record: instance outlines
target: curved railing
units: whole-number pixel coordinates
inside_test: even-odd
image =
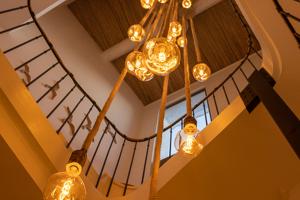
[[[69,148],[84,130],[88,131],[89,127],[85,123],[91,124],[90,114],[93,112],[99,113],[101,109],[94,100],[80,85],[65,65],[40,25],[37,20],[31,6],[31,0],[28,0],[28,4],[6,10],[0,11],[0,16],[10,13],[16,12],[28,9],[31,19],[30,21],[15,26],[2,31],[0,31],[0,36],[8,33],[14,30],[19,30],[25,27],[34,25],[40,34],[3,51],[6,56],[25,46],[42,39],[46,44],[47,48],[32,57],[14,68],[17,72],[27,76],[32,62],[39,62],[39,59],[48,54],[52,54],[56,61],[40,73],[33,78],[28,78],[24,83],[30,91],[33,85],[37,84],[53,70],[58,67],[64,72],[60,77],[56,77],[55,83],[51,85],[43,84],[47,89],[35,100],[39,105],[51,94],[55,94],[56,89],[60,87],[67,79],[71,81],[72,85],[68,91],[60,98],[56,104],[52,105],[50,111],[44,115],[49,119],[63,107],[67,107],[68,115],[62,120],[60,124],[55,124],[57,134],[61,134],[62,130],[68,127],[72,129],[72,136],[66,142],[66,148]],[[88,153],[89,162],[87,164],[85,174],[87,177],[93,169],[98,176],[95,181],[96,189],[101,183],[104,173],[111,173],[110,178],[107,184],[107,190],[102,192],[109,196],[120,168],[121,161],[124,156],[125,149],[129,146],[129,151],[127,148],[127,170],[119,180],[122,188],[122,194],[125,195],[129,187],[133,185],[143,184],[146,178],[150,176],[151,160],[152,156],[150,155],[155,141],[156,133],[150,136],[142,139],[131,138],[117,129],[116,125],[106,117],[105,120],[105,125],[97,135],[93,144]],[[252,53],[261,59],[261,55],[257,52],[253,46],[253,41],[254,37],[249,27],[245,22],[235,3],[231,0],[235,12],[246,32],[248,37],[248,49],[246,55],[230,74],[213,90],[203,99],[193,107],[193,111],[202,106],[204,110],[205,122],[207,126],[212,119],[208,119],[206,113],[210,108],[214,107],[216,111],[214,116],[218,116],[222,112],[218,105],[220,102],[215,96],[221,89],[225,97],[227,106],[232,102],[229,100],[226,83],[232,82],[237,93],[240,94],[242,89],[234,78],[239,72],[247,82],[249,76],[244,72],[243,67],[247,61],[252,68],[252,72],[258,69],[254,64],[249,57]],[[172,148],[174,137],[173,132],[180,122],[181,129],[185,115],[179,118],[171,124],[164,128],[164,136],[169,135],[170,143],[169,150],[169,156],[173,156]],[[77,102],[72,106],[63,106],[71,95],[76,91],[80,93]],[[79,111],[83,117],[79,121],[78,125],[72,124],[73,115],[80,116]],[[137,168],[133,169],[133,164],[138,159],[141,163]],[[79,109],[85,100],[89,105],[83,109]],[[104,152],[99,156],[99,149],[106,145],[106,149],[100,152]],[[101,163],[99,168],[96,161],[98,157],[101,157]],[[116,150],[112,153],[112,149],[117,145]],[[132,176],[133,170],[135,171],[135,177]],[[116,141],[120,141],[119,146]],[[140,149],[138,153],[136,149]]]
[[[298,32],[297,31],[295,27],[291,21],[292,20],[297,23],[299,24],[300,22],[300,17],[285,10],[281,4],[279,0],[273,0],[274,3],[278,12],[279,12],[286,24],[296,40],[300,49],[300,33]],[[295,2],[297,3],[300,3],[300,1],[298,0],[290,0]]]

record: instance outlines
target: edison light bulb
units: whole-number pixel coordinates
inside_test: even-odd
[[[157,75],[164,76],[175,70],[179,65],[180,63],[180,51],[177,45],[171,42],[169,42],[167,38],[162,37],[160,38],[154,38],[146,42],[143,52],[145,56],[143,60],[143,62],[148,69],[153,73]]]
[[[196,64],[193,68],[192,73],[193,71],[193,77],[198,81],[202,82],[206,80],[210,77],[211,73],[211,71],[208,65],[204,63],[198,63],[200,64]]]
[[[138,78],[139,80],[144,81],[150,81],[154,76],[154,74],[148,70],[147,66],[146,68],[143,62],[144,56],[142,52],[138,51],[133,51],[128,55],[126,59],[125,64],[128,69],[129,73],[130,73]]]
[[[200,151],[201,151],[203,147],[195,138],[199,133],[200,132],[197,128],[197,122],[193,117],[189,116],[185,118],[184,122],[184,126],[183,130],[179,131],[180,132],[176,135],[175,142],[175,147],[179,153],[183,153],[185,155],[193,156],[197,156]]]
[[[143,28],[140,24],[136,24],[131,26],[130,27],[128,30],[128,36],[131,41],[136,42],[140,42],[143,38],[145,35],[145,30]]]
[[[50,177],[44,191],[43,196],[44,200],[84,200],[86,196],[86,192],[84,184],[82,180],[79,175],[80,175],[81,171],[81,166],[77,163],[74,162],[72,163],[67,164],[66,168],[66,172],[62,172],[56,173],[51,176]]]
[[[169,27],[169,31],[168,35],[169,34],[173,37],[177,37],[181,35],[182,29],[182,27],[180,23],[176,21],[174,21],[170,23]]]
[[[155,0],[140,0],[141,6],[145,9],[150,9],[153,5]]]
[[[183,0],[182,3],[182,7],[187,9],[191,7],[192,5],[192,1],[190,0]]]
[[[178,46],[183,48],[186,42],[187,42],[184,38],[183,36],[182,36],[178,38],[177,41]]]
[[[165,3],[169,0],[158,0],[159,3]]]

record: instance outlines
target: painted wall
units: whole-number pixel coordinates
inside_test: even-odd
[[[276,200],[282,199],[283,191],[288,191],[300,182],[300,162],[296,155],[292,150],[262,104],[261,104],[250,114],[246,111],[242,112],[234,122],[233,122],[205,148],[197,158],[192,161],[162,188],[159,193],[160,199],[188,199],[190,200],[202,198],[207,200],[224,199],[241,200],[239,199]]]

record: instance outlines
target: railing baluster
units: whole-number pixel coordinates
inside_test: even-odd
[[[42,73],[40,74],[30,82],[25,85],[28,87],[40,78],[52,69],[57,65],[60,63],[57,62],[51,66],[46,70]]]
[[[93,104],[89,109],[87,113],[83,119],[80,124],[77,128],[75,132],[72,136],[70,140],[66,146],[66,148],[70,148],[69,147],[71,144],[73,140],[74,140],[80,129],[87,117],[90,113],[94,106]]]
[[[37,36],[28,40],[13,47],[9,49],[4,51],[3,53],[5,54],[9,53],[9,52],[14,50],[29,43],[38,39],[42,37],[42,35],[38,35],[40,36]]]
[[[106,192],[106,197],[107,197],[109,196],[112,185],[113,182],[116,174],[116,172],[118,168],[119,164],[122,154],[126,140],[125,138],[123,141],[123,142],[118,158],[113,174],[111,179],[110,182],[107,193]]]
[[[240,70],[245,78],[247,79],[245,80],[248,80],[247,76],[241,66]]]
[[[96,187],[97,188],[98,188],[100,181],[102,175],[107,161],[111,148],[115,139],[117,131],[116,133],[116,130],[112,139],[108,150],[104,161],[100,172],[97,180]]]
[[[28,64],[34,60],[45,54],[51,50],[52,49],[46,49],[46,50],[35,56],[28,60],[22,64],[15,68],[15,70],[18,70],[24,66]]]
[[[203,107],[205,119],[206,127],[208,124],[208,122],[206,114],[206,111],[205,100],[202,105],[203,105]]]
[[[169,157],[171,157],[172,153],[172,130],[173,130],[171,126],[170,133],[170,140],[169,153]]]
[[[228,106],[230,103],[230,101],[226,92],[226,90],[224,86],[223,84],[222,88],[224,92]]]
[[[69,91],[59,102],[51,111],[47,116],[48,119],[53,113],[61,104],[72,92],[76,87],[76,85],[74,85]]]
[[[254,69],[255,72],[257,69],[255,65],[253,63],[248,57],[247,60]]]
[[[148,139],[146,153],[144,164],[142,177],[141,184],[143,184],[144,180],[144,179],[146,168],[147,161],[148,157],[148,151],[149,153],[150,140],[152,139]]]
[[[233,76],[231,78],[239,94],[240,94],[240,91],[235,80]]]
[[[72,110],[71,112],[64,121],[60,127],[56,132],[58,133],[56,134],[59,134],[61,130],[67,122],[71,116],[72,116],[74,112],[83,100],[85,97],[85,95],[82,96],[82,97],[75,106]]]
[[[25,6],[21,6],[9,9],[1,11],[0,10],[0,14],[2,14],[14,11],[20,10],[28,7],[26,4]]]
[[[50,88],[37,100],[37,104],[38,103],[52,90],[55,86],[56,88],[57,83],[58,84],[67,77],[68,74],[66,74],[58,81]]]
[[[255,47],[251,46],[250,47],[258,57],[262,59],[262,55],[260,55],[258,51],[253,48]]]
[[[137,145],[137,142],[135,142],[134,150],[133,153],[131,161],[129,170],[126,181],[125,186],[123,193],[123,196],[125,196],[127,191],[128,184],[131,172],[134,159]]]
[[[28,22],[15,26],[2,31],[0,31],[0,35],[5,33],[16,29],[21,27],[29,25],[35,22],[31,21],[29,22]]]
[[[213,92],[213,97],[215,108],[216,106],[217,115],[219,115],[219,110],[216,100],[215,96],[215,92]]]
[[[107,124],[104,130],[98,143],[93,155],[91,160],[88,166],[87,170],[85,174],[87,176],[89,172],[93,162],[97,153],[101,143],[103,139],[103,138],[108,130],[108,129],[110,125],[110,123],[107,123]]]

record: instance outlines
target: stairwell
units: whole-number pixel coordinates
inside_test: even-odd
[[[251,114],[247,112],[241,99],[237,97],[219,112],[213,120],[202,132],[197,139],[205,144],[205,148],[195,160],[177,155],[173,156],[160,170],[159,182],[160,194],[161,199],[215,199],[219,198],[242,199],[297,199],[297,186],[300,182],[300,164],[299,160],[262,104],[258,105]],[[62,134],[58,135],[36,103],[34,99],[15,72],[5,56],[1,54],[0,102],[1,119],[0,117],[1,136],[16,156],[38,188],[42,190],[49,175],[58,170],[63,170],[63,166],[70,153],[70,149],[65,148],[66,140]],[[270,72],[277,83],[274,88],[299,117],[300,109],[299,101],[300,97],[296,91],[300,84],[300,80],[297,75],[299,71],[298,67],[300,62],[299,47],[270,0],[258,4],[244,0],[236,1],[262,46],[263,61],[262,66]],[[137,187],[129,187],[127,196],[123,197],[116,190],[117,195],[109,198],[116,199],[146,199],[149,186],[149,179]],[[100,192],[92,185],[97,179],[98,172],[92,167],[89,177],[83,176],[87,190],[87,199],[105,199],[105,192]],[[115,182],[115,188],[119,187],[123,190],[124,184]],[[90,154],[91,159],[96,146],[96,142]],[[145,156],[147,143],[142,148]],[[132,153],[132,149],[128,154],[128,159]],[[147,160],[147,166],[152,162]]]

